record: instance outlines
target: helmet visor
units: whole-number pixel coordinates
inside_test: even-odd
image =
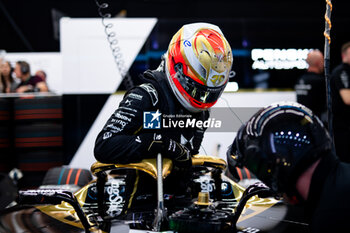
[[[177,71],[175,75],[175,77],[179,82],[188,95],[192,97],[195,100],[202,103],[211,103],[216,102],[221,95],[224,89],[225,89],[226,83],[223,85],[219,87],[210,87],[200,84],[184,74],[181,69],[177,69]]]

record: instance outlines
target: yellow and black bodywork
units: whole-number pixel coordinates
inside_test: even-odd
[[[98,162],[94,163],[91,168],[91,172],[99,178],[92,181],[74,194],[78,203],[81,207],[90,225],[89,231],[94,232],[109,232],[114,228],[121,224],[126,224],[128,219],[122,216],[130,215],[130,207],[135,197],[136,188],[135,184],[128,192],[124,190],[123,195],[120,187],[126,187],[125,175],[113,174],[107,174],[111,171],[126,170],[133,170],[143,174],[147,174],[154,179],[157,177],[156,159],[146,159],[138,163],[124,164],[105,164]],[[0,232],[39,232],[65,233],[72,232],[85,232],[84,227],[74,208],[66,202],[62,201],[59,205],[39,205],[31,207],[18,205],[4,210],[0,216]],[[268,232],[282,222],[287,210],[286,206],[282,202],[278,201],[273,198],[259,198],[256,195],[247,202],[244,210],[237,223],[237,228],[241,229],[248,228],[261,230],[258,232]],[[221,188],[226,192],[221,201],[226,203],[225,209],[234,213],[235,209],[241,198],[245,189],[225,176],[221,174],[222,180]],[[198,155],[193,157],[193,166],[209,167],[222,170],[226,169],[226,163],[224,160],[209,156],[204,156]],[[164,158],[162,174],[164,181],[170,175],[173,168],[171,160]],[[98,190],[103,190],[103,196],[98,196]],[[111,196],[106,196],[106,192],[118,195]],[[208,185],[210,182],[200,180],[196,182],[203,182]],[[148,211],[153,212],[154,208]],[[115,188],[120,188],[117,192]]]

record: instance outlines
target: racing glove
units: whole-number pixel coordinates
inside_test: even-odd
[[[180,168],[187,168],[192,166],[192,161],[190,151],[184,146],[170,138],[166,136],[159,134],[154,133],[156,134],[153,134],[153,139],[150,144],[148,148],[148,151],[152,153],[162,153],[163,156],[169,158],[173,160],[174,165]]]

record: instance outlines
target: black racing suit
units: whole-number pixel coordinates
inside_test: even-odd
[[[350,228],[350,203],[348,200],[350,196],[350,164],[340,162],[338,158],[331,153],[330,153],[322,158],[312,177],[308,199],[306,203],[311,217],[311,226],[312,232],[318,233],[325,232],[348,232]]]
[[[98,161],[106,163],[125,163],[136,162],[146,158],[155,157],[158,151],[154,151],[150,152],[148,149],[154,140],[154,134],[160,134],[182,144],[190,151],[191,155],[196,155],[199,151],[205,129],[199,128],[153,129],[143,129],[144,119],[144,112],[158,111],[164,115],[187,115],[191,114],[195,118],[203,121],[208,119],[209,115],[208,111],[193,114],[188,111],[178,102],[171,89],[166,79],[165,73],[157,70],[153,71],[148,70],[141,77],[145,83],[132,89],[126,93],[118,108],[109,119],[97,137],[94,150],[95,157]],[[163,156],[168,157],[165,153]]]
[[[205,130],[204,128],[151,129],[147,129],[143,127],[144,121],[144,112],[158,111],[164,115],[190,114],[177,100],[167,82],[164,72],[156,71],[147,71],[140,77],[145,83],[132,89],[126,93],[118,108],[109,119],[97,137],[94,150],[95,157],[98,161],[106,163],[125,163],[138,162],[145,158],[154,158],[161,149],[150,151],[149,149],[155,139],[155,135],[160,135],[170,138],[189,149],[191,155],[198,154]],[[132,209],[138,211],[142,208],[146,210],[152,209],[156,206],[155,190],[157,190],[155,180],[148,175],[138,171],[129,170],[127,173],[127,184],[126,192],[129,199],[128,204],[124,208]],[[192,173],[189,167],[182,168],[175,167],[172,172],[164,181],[163,188],[166,195],[173,196],[173,206],[178,206],[179,200],[187,200],[183,197],[191,198],[191,191],[189,187],[190,178]],[[205,111],[191,115],[198,120],[207,120],[209,116],[209,112]],[[167,154],[162,153],[163,157],[167,157]]]

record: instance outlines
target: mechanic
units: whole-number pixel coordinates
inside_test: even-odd
[[[309,66],[307,70],[298,80],[295,86],[295,90],[297,95],[297,102],[304,105],[312,110],[314,114],[318,116],[322,121],[322,117],[326,115],[326,92],[325,79],[323,75],[324,58],[322,52],[318,50],[311,50],[307,56],[306,61]]]
[[[284,196],[289,203],[304,205],[312,232],[341,232],[349,228],[350,211],[350,204],[346,201],[350,194],[350,165],[339,160],[332,151],[332,142],[327,131],[320,120],[305,106],[295,103],[277,103],[264,108],[259,111],[244,125],[240,129],[228,152],[229,169],[234,170],[235,166],[244,166],[251,170],[256,176],[277,193]]]
[[[128,91],[120,103],[118,108],[109,119],[97,137],[94,150],[95,157],[98,161],[106,163],[127,163],[139,161],[145,158],[153,158],[160,152],[165,157],[172,159],[176,167],[191,167],[191,156],[198,153],[205,129],[204,127],[186,128],[175,127],[171,128],[162,128],[161,118],[167,116],[190,116],[194,119],[201,121],[207,120],[209,116],[208,109],[213,106],[221,95],[227,83],[232,63],[232,52],[230,46],[219,28],[215,25],[204,23],[185,24],[173,37],[159,67],[155,70],[148,70],[141,75],[142,84]],[[151,119],[147,122],[147,117],[151,113]]]
[[[341,49],[342,63],[335,68],[332,73],[331,78],[331,84],[333,115],[334,140],[337,154],[342,162],[350,162],[350,143],[349,139],[350,135],[350,42],[343,44]]]

